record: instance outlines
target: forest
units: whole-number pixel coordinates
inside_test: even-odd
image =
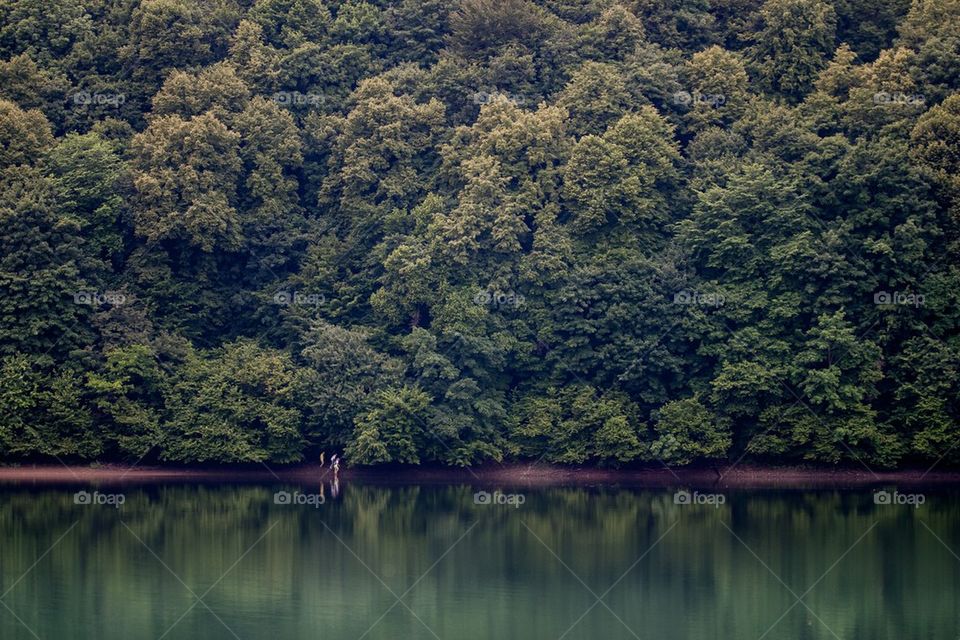
[[[0,460],[164,464],[295,463],[338,450],[351,465],[404,464],[472,465],[516,459],[587,465],[804,464],[875,469],[960,463],[960,93],[960,0],[0,0]]]

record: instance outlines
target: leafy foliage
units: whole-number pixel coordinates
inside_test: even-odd
[[[691,464],[735,460],[885,466],[958,461],[960,322],[960,4],[954,0],[456,0],[244,0],[43,3],[23,0],[0,3],[0,452],[3,459],[121,460],[186,463],[295,462],[334,448],[354,464],[476,464],[513,458],[572,464]]]

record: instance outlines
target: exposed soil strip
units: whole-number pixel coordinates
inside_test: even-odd
[[[903,470],[872,473],[864,469],[819,469],[815,468],[738,466],[725,473],[725,468],[665,469],[606,469],[591,467],[566,467],[543,464],[512,463],[501,465],[496,464],[467,469],[438,467],[364,468],[341,469],[339,480],[373,484],[455,484],[521,486],[571,486],[594,485],[649,487],[817,488],[895,485],[902,486],[940,485],[960,487],[960,471]],[[23,465],[0,468],[0,484],[90,484],[241,483],[297,483],[308,484],[332,481],[332,472],[329,466],[320,469],[319,465],[230,467],[131,467],[118,465],[84,466]]]

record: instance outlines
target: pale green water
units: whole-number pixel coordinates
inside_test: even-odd
[[[0,604],[0,636],[3,640],[256,639],[559,639],[651,638],[656,639],[957,639],[960,633],[960,520],[960,503],[954,493],[928,493],[922,507],[875,505],[870,490],[801,492],[728,492],[722,507],[676,505],[671,491],[596,489],[527,490],[520,508],[475,505],[470,487],[393,487],[348,485],[318,508],[275,504],[273,493],[284,486],[179,486],[125,488],[124,507],[74,505],[73,490],[0,487]]]

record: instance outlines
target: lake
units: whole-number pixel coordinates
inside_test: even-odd
[[[878,499],[871,489],[815,490],[739,490],[714,493],[604,487],[479,490],[468,486],[397,486],[345,483],[340,488],[292,485],[208,484],[143,485],[108,488],[0,486],[0,638],[92,640],[337,639],[549,640],[652,639],[956,639],[960,634],[960,502],[953,491],[890,491]]]

